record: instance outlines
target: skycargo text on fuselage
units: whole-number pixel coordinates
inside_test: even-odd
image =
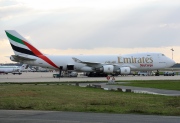
[[[119,56],[118,59],[118,63],[153,63],[153,58],[151,57],[132,57],[134,56],[128,57],[123,57]]]

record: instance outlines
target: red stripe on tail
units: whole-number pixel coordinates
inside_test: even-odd
[[[22,40],[27,47],[37,56],[45,61],[51,65],[56,68],[58,68],[58,66],[53,63],[49,58],[45,56],[38,50],[30,44],[27,42]]]

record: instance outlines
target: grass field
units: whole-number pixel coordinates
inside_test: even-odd
[[[89,88],[84,88],[76,86],[69,85],[45,84],[37,84],[39,85],[31,84],[22,84],[24,85],[16,84],[0,84],[0,109],[25,110],[47,110],[62,111],[95,112],[118,113],[122,113],[145,114],[168,115],[180,116],[180,97],[172,97],[155,95],[143,94],[138,94],[121,92],[113,91],[106,91],[101,89]]]
[[[136,81],[128,81],[130,82],[122,85],[127,86],[133,86],[140,87],[155,88],[160,89],[175,90],[179,90],[180,92],[180,80],[138,80]]]

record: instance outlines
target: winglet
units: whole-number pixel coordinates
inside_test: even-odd
[[[78,63],[82,63],[82,61],[74,57],[72,57],[73,60]]]

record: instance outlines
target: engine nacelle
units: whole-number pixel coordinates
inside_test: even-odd
[[[108,73],[113,73],[114,70],[114,66],[112,65],[107,65],[103,66],[103,72]]]
[[[112,65],[105,65],[99,68],[94,69],[98,72],[109,73],[113,73],[114,69],[114,66]]]
[[[98,71],[106,73],[118,73],[124,75],[130,74],[131,70],[130,67],[122,67],[111,65],[105,65],[100,68],[96,69],[96,71]]]
[[[10,56],[10,60],[13,61],[14,61],[16,60],[12,57],[14,56]]]
[[[130,71],[130,67],[120,67],[119,70],[120,68],[120,73],[121,75],[125,75],[130,74],[131,70]]]

